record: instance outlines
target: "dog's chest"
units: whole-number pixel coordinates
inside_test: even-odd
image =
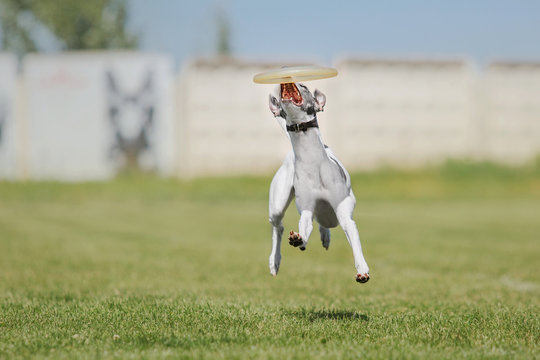
[[[299,161],[295,161],[295,168],[294,185],[296,197],[306,204],[313,204],[319,200],[325,200],[332,204],[334,204],[342,199],[346,194],[346,189],[341,177],[338,167],[328,158],[323,161],[310,163],[306,163]]]
[[[295,162],[294,185],[296,192],[309,192],[314,193],[323,191],[325,187],[324,180],[321,176],[321,163],[306,163],[297,161]]]

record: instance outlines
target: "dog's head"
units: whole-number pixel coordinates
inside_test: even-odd
[[[285,84],[280,84],[276,92],[278,97],[270,94],[269,99],[269,107],[274,116],[284,118],[287,124],[291,124],[300,123],[312,120],[317,112],[322,111],[326,102],[326,96],[317,89],[312,94],[306,86],[300,83],[287,83]]]

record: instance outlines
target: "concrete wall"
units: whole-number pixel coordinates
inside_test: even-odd
[[[336,64],[340,75],[336,78],[307,83],[312,90],[318,88],[327,94],[327,104],[324,112],[318,114],[319,122],[324,140],[351,170],[370,169],[382,166],[414,167],[441,162],[449,158],[467,158],[517,164],[529,161],[540,153],[540,113],[538,92],[540,88],[540,64],[494,62],[484,70],[479,70],[469,61],[458,59],[425,60],[421,59],[346,59]],[[268,93],[275,91],[273,85],[255,85],[250,81],[254,74],[280,65],[243,63],[236,61],[197,61],[184,68],[178,84],[182,90],[179,103],[181,126],[185,126],[182,132],[182,153],[178,158],[180,175],[251,173],[265,172],[276,167],[290,147],[279,126],[273,122],[267,105]]]
[[[422,61],[348,60],[338,63],[340,74],[334,86],[332,101],[338,102],[332,113],[332,118],[336,125],[331,134],[335,149],[340,155],[344,163],[352,168],[371,168],[383,165],[402,166],[416,166],[432,162],[437,162],[449,157],[462,157],[471,155],[474,135],[473,98],[474,73],[467,62],[458,60]]]
[[[500,62],[491,64],[486,70],[479,86],[479,123],[482,145],[482,157],[494,161],[510,163],[519,163],[538,155],[540,151],[540,63],[522,63]]]
[[[190,62],[182,71],[179,80],[179,97],[178,104],[180,129],[178,135],[179,139],[178,174],[182,176],[209,175],[227,175],[239,173],[267,173],[279,166],[290,147],[289,140],[269,111],[268,104],[268,93],[274,87],[257,85],[251,80],[254,74],[280,65],[276,64],[256,64],[233,61],[201,61]]]
[[[185,177],[272,173],[291,149],[287,136],[268,110],[268,94],[275,90],[275,85],[259,85],[252,82],[252,75],[283,64],[246,62],[230,59],[196,60],[185,64],[176,75],[173,71],[173,60],[167,56],[136,53],[93,53],[27,56],[22,63],[22,72],[17,76],[17,64],[14,56],[0,55],[0,178],[55,179],[73,181],[111,178],[124,169],[135,168],[157,172],[164,175]],[[359,59],[349,58],[335,63],[340,74],[335,78],[307,83],[312,90],[318,88],[328,95],[325,111],[318,115],[323,138],[350,170],[369,169],[384,166],[414,167],[443,161],[448,158],[470,158],[517,164],[528,161],[540,154],[540,63],[495,62],[480,71],[470,62],[460,59]]]
[[[20,152],[21,141],[20,130],[16,121],[16,113],[18,97],[17,70],[17,62],[14,56],[0,53],[0,178],[14,178],[17,176]]]
[[[29,178],[42,179],[81,180],[110,178],[123,168],[138,167],[144,170],[154,170],[167,175],[173,174],[175,156],[174,99],[172,60],[163,56],[122,53],[109,55],[77,53],[65,55],[30,55],[24,59],[25,118],[20,120],[25,123],[27,143],[27,155],[24,160],[26,169],[25,173]]]

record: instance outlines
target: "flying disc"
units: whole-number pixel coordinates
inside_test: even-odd
[[[337,76],[338,73],[336,69],[327,67],[311,66],[295,66],[293,67],[286,67],[261,73],[254,76],[253,81],[260,84],[274,84],[291,83],[308,81],[328,78]]]

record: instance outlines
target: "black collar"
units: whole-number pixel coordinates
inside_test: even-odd
[[[304,132],[309,128],[313,127],[318,129],[318,125],[317,118],[315,117],[310,121],[297,124],[287,125],[286,127],[288,132],[300,132],[300,131]]]

